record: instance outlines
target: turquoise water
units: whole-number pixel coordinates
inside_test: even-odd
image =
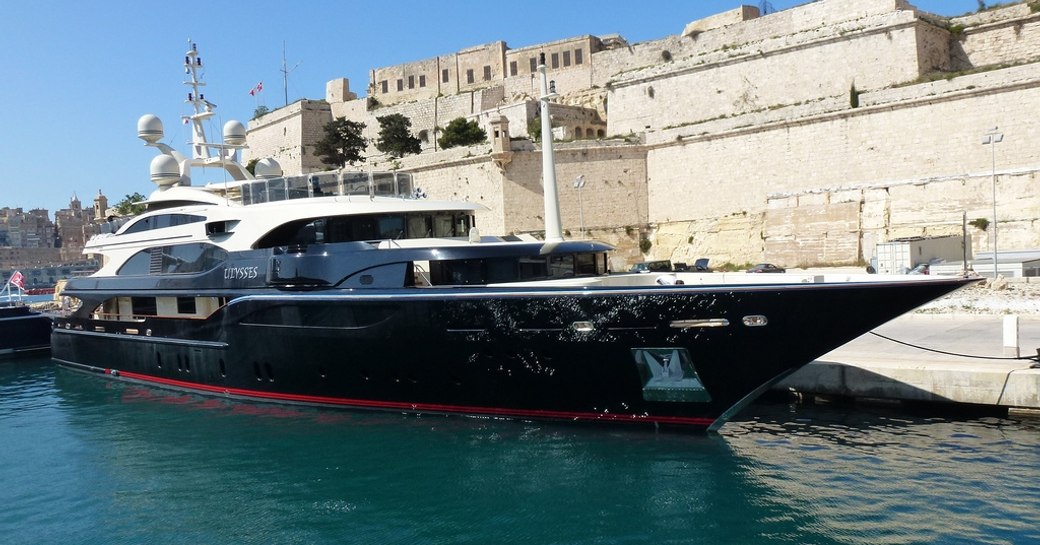
[[[235,402],[122,383],[53,366],[48,360],[0,361],[0,543],[202,544],[206,543],[531,544],[826,543],[855,544],[951,543],[1039,543],[1040,531],[1040,420],[988,418],[952,419],[912,416],[877,408],[831,408],[777,404],[753,406],[715,436],[473,419],[375,414]]]

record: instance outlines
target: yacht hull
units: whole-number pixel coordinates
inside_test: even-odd
[[[236,298],[205,320],[157,318],[126,322],[63,318],[52,333],[52,354],[61,364],[125,379],[217,395],[260,400],[418,413],[439,413],[536,419],[686,426],[698,429],[713,428],[772,384],[821,355],[903,313],[966,284],[963,279],[823,284],[558,289],[460,288],[387,290],[334,290],[286,293],[273,290]]]
[[[0,358],[45,354],[50,347],[51,321],[49,317],[24,306],[1,306],[0,311]]]

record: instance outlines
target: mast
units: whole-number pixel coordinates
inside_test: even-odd
[[[148,145],[158,149],[160,156],[153,159],[151,167],[151,178],[162,190],[177,185],[191,185],[191,167],[212,168],[221,168],[234,180],[246,180],[254,177],[237,161],[236,150],[246,147],[246,129],[240,122],[233,120],[226,122],[222,129],[223,143],[208,143],[203,123],[215,115],[216,105],[206,100],[201,88],[205,85],[200,76],[203,64],[196,45],[189,40],[190,47],[184,58],[184,71],[190,78],[182,83],[192,88],[187,94],[186,102],[191,105],[193,114],[182,116],[183,122],[192,124],[192,156],[188,158],[161,141],[164,136],[163,124],[159,118],[148,113],[138,120],[138,136]]]
[[[550,99],[560,96],[555,92],[555,82],[550,83],[548,79],[544,53],[540,53],[538,69],[541,81],[540,113],[542,140],[542,169],[544,200],[545,238],[546,242],[563,242],[563,238],[557,185],[555,169],[555,160],[552,139],[552,131],[549,105]]]
[[[206,140],[203,122],[214,115],[213,109],[215,105],[206,101],[199,88],[206,85],[199,77],[198,71],[202,68],[202,58],[198,55],[197,44],[189,42],[191,47],[185,56],[185,73],[190,76],[190,80],[183,83],[192,89],[187,95],[186,102],[191,105],[194,113],[183,118],[191,122],[192,128],[192,159],[205,160],[211,158],[210,150]]]

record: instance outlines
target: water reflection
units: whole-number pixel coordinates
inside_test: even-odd
[[[1040,489],[1035,482],[1035,469],[1040,461],[1040,420],[992,418],[959,419],[907,416],[892,409],[865,407],[823,409],[810,407],[776,405],[757,407],[758,415],[724,428],[727,440],[748,471],[748,477],[763,489],[772,490],[771,500],[807,509],[817,521],[826,521],[827,529],[812,528],[848,543],[1015,543],[1040,541],[1036,508],[1040,503]]]
[[[891,413],[777,405],[756,407],[745,419],[725,426],[721,437],[489,420],[354,412],[236,402],[117,382],[39,363],[0,367],[0,459],[10,462],[0,466],[0,529],[9,543],[34,543],[72,534],[85,543],[653,543],[816,543],[1019,542],[1034,538],[1040,497],[1031,482],[1039,456],[1037,425],[998,419],[955,421],[901,416]]]

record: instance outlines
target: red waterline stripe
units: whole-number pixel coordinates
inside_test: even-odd
[[[105,369],[105,374],[122,377],[138,381],[154,383],[185,389],[245,397],[351,407],[407,410],[412,411],[425,411],[496,416],[544,418],[557,419],[655,423],[691,425],[707,427],[713,423],[715,419],[694,417],[650,416],[622,414],[512,409],[382,401],[364,400],[257,391],[253,390],[221,387],[163,378],[142,374]]]

